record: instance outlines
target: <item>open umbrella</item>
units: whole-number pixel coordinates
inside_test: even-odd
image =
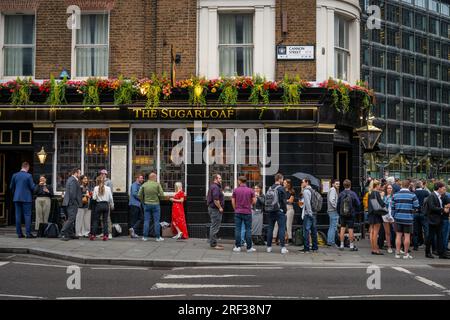
[[[293,176],[300,180],[304,179],[308,179],[311,181],[311,185],[315,186],[319,188],[320,186],[320,181],[319,179],[315,177],[310,174],[305,173],[301,172],[296,172],[298,173],[293,174]]]

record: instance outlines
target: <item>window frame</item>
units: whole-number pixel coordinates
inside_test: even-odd
[[[233,10],[217,10],[217,29],[218,33],[217,40],[217,58],[218,64],[219,76],[223,76],[220,73],[220,64],[221,66],[220,57],[220,52],[221,48],[252,48],[252,73],[254,73],[255,47],[254,43],[255,41],[255,10],[241,10],[237,11]],[[232,15],[236,16],[241,15],[248,15],[252,17],[252,27],[251,25],[252,33],[252,43],[242,44],[226,44],[220,43],[220,18],[224,15]],[[254,76],[253,75],[240,75],[224,76],[227,77]]]
[[[335,30],[334,35],[334,65],[335,63],[334,77],[337,79],[348,82],[350,77],[350,60],[351,56],[350,45],[350,27],[351,21],[345,16],[336,12],[334,15],[334,26],[336,29],[336,20],[344,21],[344,47],[346,44],[347,48],[341,47],[339,43],[341,39],[340,38],[338,42],[335,36],[340,34],[340,30]],[[346,75],[345,79],[340,77],[338,66],[338,57],[340,53],[343,58],[342,63],[347,66],[345,71]],[[337,23],[338,27],[340,26],[340,23]]]
[[[0,12],[0,31],[1,29],[0,36],[0,79],[7,81],[17,79],[18,77],[22,79],[27,79],[31,77],[34,81],[36,72],[36,39],[37,31],[36,24],[37,26],[36,11],[25,10],[27,11],[20,11],[20,13],[16,11],[6,11]],[[4,64],[4,60],[5,36],[5,15],[18,15],[22,16],[29,15],[34,15],[34,41],[33,45],[15,45],[11,47],[18,48],[28,48],[33,47],[33,68],[31,76],[20,76],[16,75],[12,76],[5,76],[4,73],[5,68]]]
[[[80,29],[81,27],[81,16],[86,15],[97,15],[102,14],[107,16],[108,20],[107,27],[108,25],[107,36],[107,45],[106,45],[108,52],[108,63],[107,61],[108,68],[106,76],[98,76],[78,77],[77,72],[76,59],[77,61],[76,53],[76,49],[81,47],[90,48],[102,48],[106,46],[103,44],[95,44],[77,45],[77,29],[73,28],[72,31],[72,36],[71,59],[71,71],[73,80],[86,80],[91,77],[102,79],[108,79],[109,75],[110,51],[110,32],[111,28],[110,24],[111,20],[111,16],[110,11],[100,10],[90,10],[88,11],[83,11],[80,17]]]

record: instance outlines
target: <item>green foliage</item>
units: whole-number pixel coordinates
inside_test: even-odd
[[[31,76],[29,79],[25,79],[21,80],[18,76],[15,86],[12,90],[11,98],[11,104],[17,106],[28,105],[32,104],[31,100],[30,99],[32,88],[32,81]]]
[[[117,105],[123,105],[132,104],[132,100],[134,95],[136,91],[134,84],[135,80],[125,80],[124,81],[123,76],[119,76],[117,89],[114,92],[114,104]]]
[[[84,98],[82,103],[85,107],[85,110],[90,110],[92,106],[95,106],[94,110],[99,111],[101,111],[100,102],[98,83],[98,80],[95,78],[89,78],[86,82],[81,88],[82,91],[84,95]]]
[[[222,91],[219,97],[218,101],[229,107],[233,107],[237,105],[238,95],[238,90],[236,85],[235,84],[234,80],[230,79],[225,79],[221,85],[220,87]]]
[[[62,81],[58,82],[57,82],[52,74],[50,78],[50,88],[49,95],[46,101],[46,104],[50,105],[52,109],[63,104],[67,104],[67,101],[65,95],[67,78],[65,77]]]
[[[250,102],[255,105],[261,104],[269,104],[269,92],[268,88],[264,86],[266,79],[258,75],[255,77],[253,77],[253,85],[249,99]]]
[[[298,105],[300,103],[300,99],[301,93],[303,89],[303,86],[300,78],[298,74],[295,78],[290,78],[286,74],[282,83],[281,86],[283,89],[283,94],[282,99],[285,105],[285,109],[288,110],[290,106],[294,105]]]
[[[332,90],[331,96],[332,98],[332,104],[338,112],[342,112],[344,114],[348,113],[350,110],[350,99],[349,94],[350,90],[348,86],[340,81],[337,83],[332,79],[331,78],[328,82],[328,88]]]
[[[201,79],[194,77],[192,80],[192,84],[188,86],[189,98],[189,104],[192,106],[206,106],[206,99],[207,89],[206,82],[203,78]]]

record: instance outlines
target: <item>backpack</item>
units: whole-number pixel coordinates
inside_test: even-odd
[[[55,223],[48,223],[48,224],[44,232],[44,236],[48,238],[57,238],[59,234],[59,228],[57,224]]]
[[[302,246],[304,244],[303,229],[301,228],[297,228],[294,233],[294,245],[297,246]]]
[[[320,193],[314,189],[311,188],[312,192],[311,199],[311,204],[313,212],[317,212],[316,213],[321,211],[323,204],[323,199]]]
[[[39,226],[37,234],[37,237],[41,237],[39,238],[45,237],[45,229],[46,229],[48,224],[46,223],[40,223]]]
[[[340,216],[344,217],[348,217],[351,216],[352,212],[352,202],[353,200],[350,193],[346,193],[343,198],[340,207]]]
[[[270,187],[265,196],[265,211],[267,212],[271,212],[278,211],[281,209],[279,201],[278,191],[277,191],[279,187],[282,187],[279,185],[274,188]]]

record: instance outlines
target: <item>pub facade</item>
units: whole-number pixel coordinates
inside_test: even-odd
[[[273,182],[274,173],[280,172],[292,179],[298,192],[300,174],[307,173],[318,179],[318,186],[324,194],[331,179],[351,179],[356,188],[360,187],[362,151],[355,129],[365,124],[372,104],[372,93],[359,82],[359,42],[360,10],[358,1],[263,0],[241,1],[202,0],[150,1],[91,0],[7,1],[0,3],[2,52],[0,67],[0,225],[13,224],[14,214],[8,185],[12,174],[20,169],[21,162],[30,161],[35,181],[44,173],[57,196],[61,196],[70,170],[77,166],[93,181],[101,169],[106,168],[113,183],[116,209],[112,214],[113,222],[126,225],[128,218],[128,192],[136,174],[156,172],[167,196],[173,195],[175,182],[182,182],[187,194],[186,217],[191,236],[206,237],[208,218],[205,199],[212,175],[220,172],[227,201],[224,223],[234,223],[230,197],[238,176],[246,175],[250,186],[260,184],[265,191]],[[162,201],[162,221],[170,221],[170,201]],[[318,224],[327,224],[326,216],[322,214]]]

